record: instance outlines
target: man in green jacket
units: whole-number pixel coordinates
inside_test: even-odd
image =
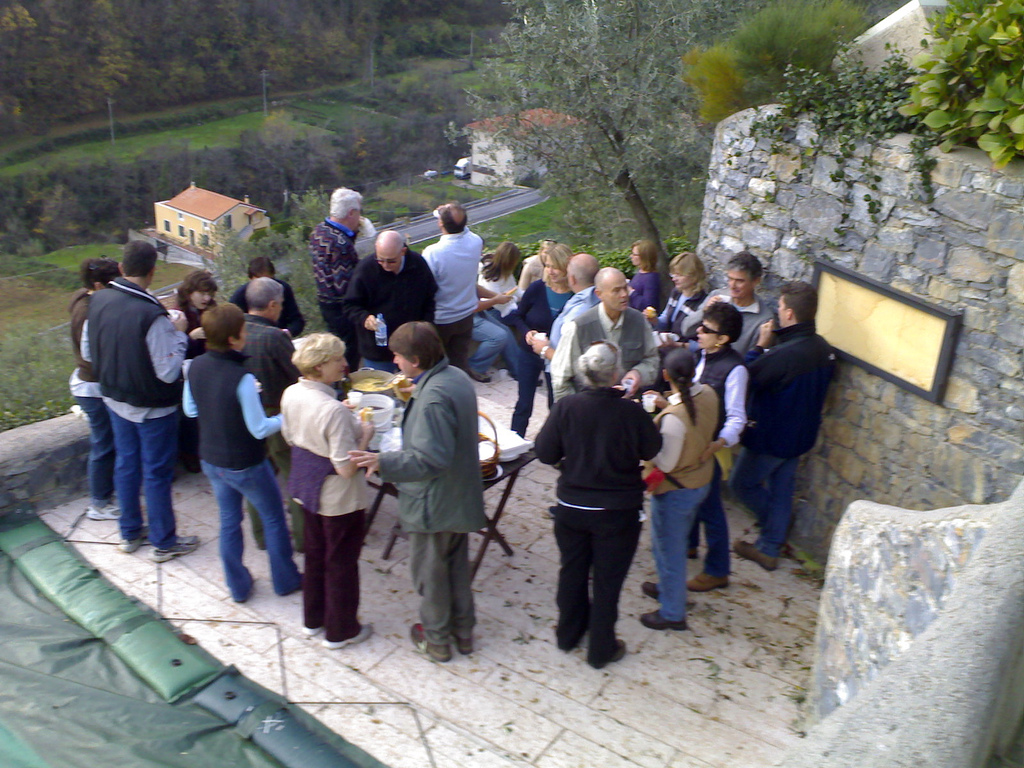
[[[452,655],[450,646],[453,637],[461,654],[472,653],[472,631],[475,621],[468,552],[468,533],[485,527],[478,445],[478,419],[475,387],[466,373],[448,364],[440,337],[429,322],[410,322],[399,327],[388,342],[398,368],[415,383],[402,421],[403,450],[380,454],[353,450],[348,454],[354,463],[397,487],[400,522],[410,539],[410,568],[415,588],[421,596],[421,621],[410,628],[413,645],[436,661],[448,662]]]

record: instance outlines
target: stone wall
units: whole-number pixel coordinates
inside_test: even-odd
[[[87,421],[76,416],[69,415],[5,431],[0,434],[0,516],[15,510],[26,509],[34,511],[56,505],[87,492],[87,463],[89,451],[89,427]]]
[[[898,136],[873,148],[863,144],[843,168],[831,153],[819,150],[814,125],[803,121],[788,142],[781,145],[750,135],[757,111],[748,109],[719,124],[710,165],[698,253],[721,284],[722,264],[744,247],[760,257],[768,272],[763,291],[769,298],[783,281],[812,278],[814,259],[820,257],[964,316],[944,401],[933,404],[850,364],[842,363],[828,399],[822,434],[815,449],[804,458],[799,476],[792,540],[815,556],[824,558],[837,521],[851,501],[866,498],[913,510],[1004,500],[1024,473],[1024,382],[1021,378],[1024,337],[1024,163],[1017,161],[1002,171],[994,171],[984,153],[964,148],[945,155],[933,150],[938,162],[931,174],[935,200],[925,203],[919,173],[913,169],[908,136]]]
[[[1018,765],[1001,761],[1019,748],[1024,726],[1024,486],[1022,482],[1008,502],[983,506],[963,506],[921,513],[862,501],[850,506],[835,535],[819,612],[814,669],[808,695],[810,729],[807,737],[778,764],[787,768],[982,768],[988,765]]]

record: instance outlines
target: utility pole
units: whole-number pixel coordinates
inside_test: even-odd
[[[112,107],[114,102],[109,96],[106,100],[107,101],[108,109],[110,132],[110,139],[112,146],[115,142],[115,135],[113,111]]]
[[[369,62],[369,69],[370,91],[372,92],[375,87],[375,53],[374,40],[370,39]]]
[[[263,113],[265,117],[268,116],[267,94],[267,79],[269,72],[264,68],[260,73],[262,81]]]
[[[474,31],[471,27],[470,32],[470,49],[469,54],[468,69],[473,72],[474,69],[473,59],[474,49]]]

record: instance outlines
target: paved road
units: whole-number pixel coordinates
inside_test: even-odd
[[[484,200],[475,201],[466,205],[471,226],[531,207],[548,199],[541,192],[531,189],[515,189]],[[436,221],[430,213],[398,224],[380,229],[394,229],[405,234],[410,243],[414,244],[435,238],[439,233]],[[373,251],[373,239],[365,238],[357,242],[357,249],[360,255],[366,255]]]

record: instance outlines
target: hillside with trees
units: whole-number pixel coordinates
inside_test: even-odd
[[[262,70],[266,70],[275,90],[299,90],[339,82],[371,68],[386,72],[403,58],[422,55],[451,55],[469,48],[470,28],[503,23],[507,16],[500,0],[204,0],[0,0],[0,135],[42,131],[56,123],[105,112],[112,98],[119,113],[129,114],[162,107],[260,93]]]

